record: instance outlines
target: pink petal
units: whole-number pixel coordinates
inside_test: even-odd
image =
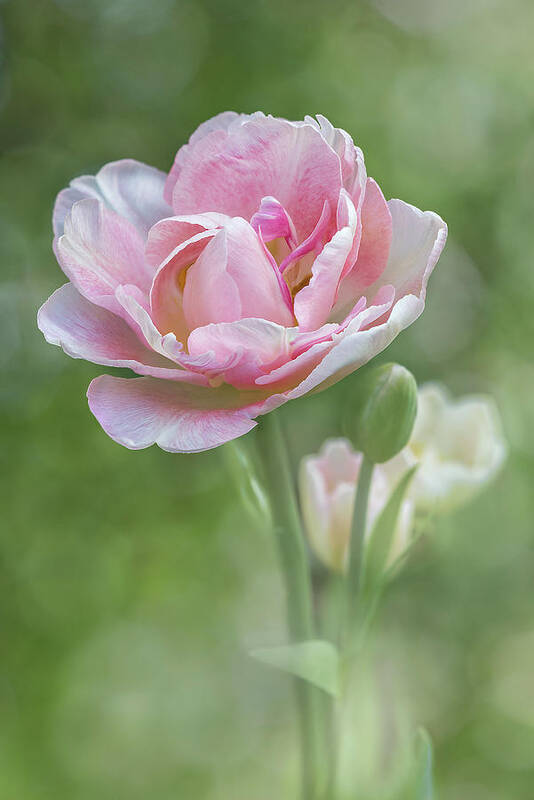
[[[276,385],[278,392],[282,385],[286,391],[300,385],[323,361],[327,355],[333,351],[346,336],[372,324],[375,320],[383,316],[390,310],[394,297],[394,290],[390,287],[385,287],[377,295],[374,302],[369,308],[365,308],[366,303],[365,298],[361,298],[351,312],[341,324],[327,324],[312,333],[297,335],[292,342],[290,357],[288,361],[267,374],[256,379],[256,385],[263,387]],[[292,391],[285,398],[289,399],[292,395]]]
[[[327,201],[324,202],[321,214],[309,236],[300,243],[283,261],[280,265],[280,272],[283,273],[293,264],[311,251],[321,248],[330,222],[330,209]]]
[[[180,368],[164,357],[144,346],[134,332],[123,319],[98,306],[94,305],[81,296],[74,286],[68,283],[58,289],[38,311],[38,326],[49,343],[61,346],[66,353],[75,358],[81,358],[101,365],[129,368],[142,375],[207,384],[203,377]]]
[[[350,324],[345,332],[325,356],[317,367],[310,372],[299,385],[287,393],[287,399],[294,399],[315,390],[324,389],[355,371],[385,349],[399,333],[415,321],[424,309],[424,300],[413,295],[408,295],[396,302],[387,320],[381,324],[363,330],[359,330],[359,325],[355,320],[358,329],[354,331]],[[383,316],[388,307],[385,302],[382,309],[375,307],[374,314]],[[372,307],[363,312],[363,314],[371,313]]]
[[[355,299],[365,293],[366,289],[378,279],[384,271],[388,260],[391,245],[392,231],[391,213],[379,187],[373,179],[367,179],[366,189],[361,212],[362,232],[356,261],[350,264],[350,271],[344,276],[339,288],[339,295],[335,311],[336,315],[344,313],[345,309],[354,303]]]
[[[423,212],[411,205],[395,199],[387,202],[392,218],[392,240],[387,266],[378,279],[367,291],[368,296],[373,294],[381,285],[390,284],[395,285],[397,298],[409,294],[415,294],[424,300],[428,279],[444,247],[447,236],[447,227],[444,221],[436,214],[430,211]]]
[[[255,382],[259,388],[269,387],[271,391],[287,391],[291,390],[305,380],[306,376],[318,366],[335,345],[331,337],[327,340],[315,343],[305,350],[283,364],[264,375],[260,375]]]
[[[129,283],[137,285],[141,290],[148,291],[152,279],[144,260],[144,245],[142,237],[132,223],[105,207],[100,201],[85,198],[75,203],[65,220],[64,233],[56,242],[56,255],[63,270],[83,296],[92,302],[120,314],[114,295],[115,288],[120,284]]]
[[[182,342],[178,340],[173,332],[162,334],[155,324],[145,299],[136,287],[124,285],[117,288],[115,297],[123,309],[126,320],[144,342],[152,349],[186,369],[201,373],[205,372],[209,374],[210,367],[213,368],[213,354],[209,353],[198,356],[192,356],[186,353]]]
[[[392,236],[392,223],[390,210],[378,185],[372,178],[368,178],[362,208],[362,234],[358,256],[354,271],[358,274],[362,287],[365,288],[370,285],[382,275],[388,260]]]
[[[170,171],[166,181],[164,195],[167,202],[172,206],[172,200],[173,190],[183,165],[191,156],[194,149],[194,145],[207,135],[215,131],[227,131],[229,127],[250,118],[250,115],[237,113],[232,111],[226,111],[214,116],[214,117],[200,124],[191,136],[188,143],[180,148],[176,155],[174,163]]]
[[[234,406],[239,404],[239,396],[236,392],[198,387],[150,378],[125,379],[102,375],[91,382],[88,391],[89,407],[107,434],[118,443],[130,449],[141,449],[154,444],[170,452],[199,452],[219,446],[250,431],[255,425],[247,409]]]
[[[216,234],[187,273],[183,297],[183,306],[186,319],[191,330],[211,323],[231,322],[248,317],[261,318],[284,325],[293,325],[293,319],[285,301],[272,266],[257,235],[249,224],[242,219],[236,218]]]
[[[335,207],[341,186],[341,170],[339,158],[327,144],[317,129],[307,124],[297,125],[281,119],[254,116],[230,127],[228,131],[215,130],[200,139],[180,168],[179,175],[173,191],[173,207],[177,215],[213,211],[251,219],[264,196],[275,196],[291,216],[300,240],[309,235],[319,217],[325,200]]]
[[[229,219],[224,215],[215,213],[191,215],[162,219],[151,228],[148,234],[145,253],[147,262],[156,269],[168,258],[175,249],[197,234],[205,230],[218,228],[224,226]]]
[[[310,117],[305,118],[317,126],[325,140],[339,157],[342,168],[343,185],[351,195],[358,178],[357,173],[364,166],[363,155],[360,149],[355,147],[351,136],[344,130],[333,126],[327,118],[319,114],[317,116],[317,122]]]
[[[269,242],[278,238],[282,238],[286,239],[289,247],[294,247],[296,244],[296,232],[292,220],[282,205],[273,197],[263,197],[259,209],[253,216],[250,222],[251,225],[258,234],[261,230],[261,235],[264,242]]]
[[[59,193],[54,210],[53,221],[55,235],[60,236],[63,232],[64,219],[78,200],[90,198],[103,201],[108,208],[116,212],[132,223],[144,235],[156,221],[172,214],[172,208],[164,201],[163,193],[166,177],[164,172],[131,159],[125,159],[107,164],[94,176],[83,176],[72,181],[68,188]]]
[[[308,285],[304,287],[296,294],[294,302],[295,315],[301,330],[308,331],[317,329],[327,321],[336,297],[339,282],[343,268],[351,250],[354,239],[354,231],[348,226],[338,231],[326,245],[312,266],[312,276]]]
[[[190,329],[184,313],[183,296],[183,283],[179,279],[180,273],[196,261],[210,241],[216,235],[216,230],[203,230],[176,247],[160,266],[154,278],[150,294],[151,315],[156,326],[163,333],[173,332],[180,341],[185,342]]]
[[[288,359],[289,351],[288,331],[284,327],[262,319],[243,319],[235,322],[213,324],[197,328],[190,334],[188,341],[188,351],[192,357],[211,352],[213,357],[213,367],[224,381],[240,388],[248,387],[254,389],[254,380]]]

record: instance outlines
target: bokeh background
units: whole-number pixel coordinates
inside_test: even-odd
[[[534,782],[534,448],[533,279],[534,155],[534,4],[527,0],[312,0],[16,0],[1,3],[0,304],[0,797],[4,800],[125,800],[185,798],[264,800],[291,796],[295,763],[291,695],[285,678],[251,663],[246,649],[284,638],[283,601],[268,533],[243,515],[221,451],[193,456],[170,455],[155,449],[131,453],[107,439],[86,408],[85,387],[103,368],[72,360],[44,342],[34,323],[37,308],[63,279],[52,255],[50,217],[55,194],[71,179],[116,158],[131,157],[168,169],[176,150],[202,120],[226,108],[294,117],[320,112],[352,133],[385,193],[438,212],[449,222],[450,241],[431,282],[426,313],[386,354],[411,368],[420,382],[439,378],[455,393],[488,391],[499,403],[510,448],[507,467],[493,486],[468,507],[438,522],[388,592],[374,643],[379,702],[409,726],[424,723],[435,741],[437,783],[441,800],[532,800]],[[328,392],[283,408],[295,462],[339,429],[340,409],[358,378],[356,374]]]

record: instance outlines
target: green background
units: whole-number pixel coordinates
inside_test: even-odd
[[[37,308],[64,279],[51,253],[50,215],[55,195],[75,175],[94,172],[107,161],[130,156],[168,170],[176,150],[202,120],[221,110],[263,111],[295,119],[320,112],[353,135],[384,193],[439,212],[449,224],[450,241],[432,279],[425,314],[386,354],[412,369],[419,382],[439,378],[457,394],[486,391],[498,399],[511,452],[505,469],[495,484],[467,508],[439,521],[389,590],[375,639],[376,658],[371,669],[381,711],[429,728],[436,744],[437,780],[441,800],[531,800],[534,786],[534,421],[533,308],[534,120],[533,4],[528,0],[346,0],[295,2],[284,0],[17,0],[2,3],[0,263],[0,796],[2,800],[183,798],[261,800],[295,795],[291,696],[285,679],[248,661],[247,648],[284,639],[283,604],[271,542],[242,512],[221,451],[191,456],[123,449],[105,436],[87,409],[85,387],[103,368],[73,360],[44,342],[34,323]],[[340,409],[359,377],[355,375],[325,393],[283,408],[295,462],[339,429]],[[380,785],[388,764],[365,764]],[[362,796],[385,798],[385,790],[362,788]]]

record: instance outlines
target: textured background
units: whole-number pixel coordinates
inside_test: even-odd
[[[201,120],[223,109],[262,110],[295,119],[318,111],[352,133],[385,193],[437,211],[450,223],[450,241],[430,285],[427,311],[386,353],[411,368],[419,380],[442,378],[454,392],[488,391],[498,398],[511,451],[507,468],[495,485],[467,509],[439,522],[391,588],[378,627],[372,673],[389,714],[426,725],[435,739],[440,800],[531,800],[534,777],[534,530],[534,414],[532,221],[534,212],[533,4],[528,0],[345,0],[294,2],[275,0],[16,0],[0,3],[2,17],[0,203],[0,528],[0,797],[9,800],[126,800],[187,798],[264,800],[291,795],[293,731],[289,691],[283,678],[248,662],[246,647],[283,637],[282,603],[271,544],[241,513],[220,452],[191,456],[122,449],[103,434],[86,408],[85,387],[103,368],[72,360],[43,341],[34,321],[38,306],[63,279],[52,255],[50,217],[54,196],[74,175],[94,172],[106,161],[128,156],[168,169],[176,150]],[[337,430],[340,407],[358,378],[353,376],[325,394],[283,408],[295,461]],[[361,798],[387,796],[368,779]],[[385,771],[367,762],[365,769],[376,777]]]

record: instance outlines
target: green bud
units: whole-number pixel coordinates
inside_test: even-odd
[[[345,419],[345,432],[355,448],[360,451],[374,463],[382,463],[392,458],[407,444],[413,429],[417,407],[417,384],[412,374],[402,366],[394,363],[390,363],[368,369],[361,377],[355,397],[353,397]]]

